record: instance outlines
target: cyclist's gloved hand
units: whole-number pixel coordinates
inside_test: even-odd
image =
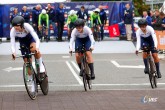
[[[39,53],[39,49],[37,47],[36,49],[36,53]]]
[[[135,53],[137,56],[139,52],[136,50]]]
[[[14,52],[12,55],[12,60],[15,60],[16,56],[16,54]]]
[[[69,52],[72,57],[72,52],[73,52],[71,48],[69,51]]]
[[[95,49],[92,47],[90,47],[90,51],[93,51]]]

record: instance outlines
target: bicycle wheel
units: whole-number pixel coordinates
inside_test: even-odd
[[[93,88],[92,87],[91,75],[89,71],[88,63],[86,61],[85,66],[85,68],[86,78],[89,89]]]
[[[156,89],[157,87],[157,77],[155,72],[154,74],[154,85]]]
[[[151,75],[150,77],[150,81],[152,85],[152,88],[156,88],[157,86],[156,72],[155,66],[152,58],[149,60],[150,71]]]
[[[99,31],[97,29],[97,40],[98,42],[101,41],[101,36]]]
[[[23,77],[26,90],[29,96],[32,100],[35,100],[37,95],[37,87],[35,73],[33,67],[28,64],[25,63],[23,67]],[[32,73],[31,74],[31,76],[28,75],[28,72]],[[33,88],[32,83],[34,83],[34,87]],[[35,90],[32,90],[33,89]]]
[[[87,91],[87,86],[86,75],[84,65],[84,60],[82,58],[81,69],[83,76],[83,82],[85,91]]]
[[[150,72],[149,74],[149,78],[152,89],[154,89],[154,78],[152,74]]]
[[[49,90],[48,78],[46,68],[43,62],[42,62],[44,66],[45,70],[45,74],[43,78],[41,79],[40,80],[40,86],[41,90],[44,95],[47,95]]]

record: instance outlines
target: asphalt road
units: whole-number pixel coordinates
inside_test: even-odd
[[[148,78],[148,76],[143,73],[144,68],[143,63],[141,56],[141,55],[137,56],[134,54],[129,54],[131,53],[127,54],[93,54],[94,60],[94,65],[96,77],[96,79],[92,82],[93,86],[92,90],[142,90],[151,89]],[[79,70],[77,64],[76,66],[75,58],[74,56],[70,57],[69,54],[61,54],[57,55],[43,55],[43,59],[45,63],[49,78],[50,91],[54,91],[63,90],[65,91],[70,90],[74,91],[75,90],[83,90],[83,86],[82,79],[78,74],[79,74]],[[23,62],[21,58],[14,61],[11,60],[10,56],[0,56],[0,84],[0,89],[1,91],[5,90],[9,90],[16,91],[24,90],[24,85],[22,75],[22,68]],[[158,88],[156,89],[165,89],[165,81],[164,77],[165,69],[165,64],[164,60],[161,60],[161,64],[162,79],[158,79]]]
[[[79,77],[79,70],[76,64],[74,56],[70,57],[69,54],[43,54],[43,59],[45,63],[48,74],[49,80],[49,94],[46,96],[42,95],[41,91],[39,91],[37,99],[33,101],[29,98],[24,87],[22,71],[23,61],[21,58],[14,61],[11,60],[11,56],[2,54],[0,56],[0,110],[64,110],[138,110],[136,109],[145,110],[164,110],[165,106],[165,94],[164,96],[165,90],[165,59],[161,59],[160,64],[160,69],[162,74],[162,78],[158,80],[158,88],[153,90],[150,85],[148,76],[143,73],[144,68],[142,59],[140,53],[138,57],[133,53],[134,51],[133,46],[130,53],[124,53],[128,50],[123,50],[123,53],[110,53],[114,51],[106,52],[104,51],[108,49],[101,49],[106,46],[100,43],[98,46],[99,48],[96,53],[93,54],[94,59],[94,63],[96,78],[92,83],[92,90],[85,92],[83,86],[81,77]],[[1,48],[1,53],[9,53],[9,44],[3,44]],[[108,48],[110,48],[108,43],[105,44]],[[99,52],[103,50],[105,53]],[[45,51],[47,48],[45,46]],[[41,49],[44,50],[44,47]],[[99,46],[102,45],[102,47]]]

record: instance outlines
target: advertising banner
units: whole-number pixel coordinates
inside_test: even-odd
[[[89,16],[91,15],[90,14],[96,7],[97,9],[99,5],[103,5],[103,9],[105,10],[107,17],[107,21],[105,25],[104,34],[109,35],[109,31],[107,27],[111,25],[120,23],[122,22],[123,14],[123,8],[124,8],[126,3],[129,3],[127,2],[65,2],[64,4],[65,16],[67,21],[68,12],[73,9],[73,10],[77,11],[81,9],[79,8],[83,5],[88,12]],[[10,17],[13,12],[14,7],[15,8],[19,8],[18,9],[19,14],[22,10],[22,7],[25,5],[30,13],[32,13],[33,8],[38,4],[11,4],[9,5],[1,5],[0,8],[0,16],[3,16],[1,17],[0,18],[0,35],[4,37],[9,37],[11,25],[10,22]],[[55,9],[59,7],[59,3],[52,3],[53,8]],[[119,29],[121,34],[125,34],[125,29],[123,28],[121,29]],[[68,34],[67,33],[67,27],[64,27],[64,35]],[[47,4],[40,4],[42,5],[42,9],[46,8]],[[87,25],[90,26],[90,18],[89,19]],[[123,25],[119,24],[119,27],[123,27]],[[32,20],[33,19],[30,19],[30,24]]]

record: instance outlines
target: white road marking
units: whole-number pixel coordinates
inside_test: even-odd
[[[142,65],[135,66],[129,65],[119,65],[116,61],[112,60],[111,59],[111,63],[115,65],[116,67],[121,68],[140,68],[140,69],[145,67]]]
[[[66,61],[67,66],[68,66],[72,73],[79,83],[81,85],[83,85],[83,83],[79,77],[74,70],[68,61]]]
[[[23,67],[19,67],[13,68],[14,67],[9,67],[2,70],[9,72],[14,71],[18,71],[23,70]]]
[[[62,58],[70,58],[70,56],[62,56]]]
[[[80,70],[76,63],[73,61],[71,61],[71,62],[77,70],[79,73],[80,71]]]
[[[151,84],[149,83],[134,83],[130,84],[92,84],[92,86],[146,86]],[[25,85],[0,85],[0,88],[7,88],[14,87],[12,88],[21,87],[25,87]],[[66,84],[62,85],[55,85],[49,84],[49,86],[55,87],[55,86],[59,87],[57,86],[61,87],[70,86],[72,87],[81,86],[83,86],[79,84],[75,84],[65,85]],[[165,83],[157,83],[158,87],[160,85],[165,85]]]
[[[18,67],[12,68],[14,67],[9,67],[2,70],[9,72],[14,71],[19,71],[23,70],[23,67]],[[32,64],[35,70],[35,62],[32,62]]]

